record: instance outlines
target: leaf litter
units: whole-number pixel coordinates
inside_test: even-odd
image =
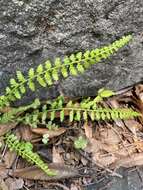
[[[62,126],[53,130],[44,127],[39,125],[38,128],[31,128],[27,125],[12,123],[0,125],[1,147],[0,160],[1,158],[0,169],[0,189],[7,190],[22,189],[20,188],[32,190],[46,188],[50,189],[81,190],[93,183],[103,182],[102,186],[106,186],[107,176],[123,177],[118,172],[118,168],[122,167],[129,168],[143,165],[143,117],[139,117],[138,119],[130,119],[125,121],[121,120],[117,120],[114,122],[92,122],[90,121],[86,122],[82,121],[78,122],[69,122],[67,119]],[[34,148],[48,164],[50,169],[56,169],[57,175],[53,177],[49,177],[41,170],[35,166],[31,166],[24,160],[19,157],[14,153],[9,151],[3,143],[2,136],[10,130],[16,131],[19,138],[33,143]],[[106,107],[114,108],[125,107],[130,107],[138,111],[143,115],[143,84],[138,84],[127,90],[122,90],[115,93],[116,95],[100,103]],[[74,140],[81,136],[88,142],[84,149],[76,149],[74,146]],[[48,144],[42,144],[42,135],[48,134],[49,139]],[[56,120],[61,116],[57,111],[56,116]],[[78,101],[78,99],[74,99],[74,101]],[[69,115],[68,111],[65,115]],[[2,111],[6,113],[6,110]]]

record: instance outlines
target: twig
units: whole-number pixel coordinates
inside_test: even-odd
[[[106,168],[107,167],[100,165],[102,164],[96,163],[96,165],[102,168],[106,171],[112,174],[112,176],[119,177],[119,178],[123,178],[124,177],[120,174],[116,172],[111,170],[112,169]]]

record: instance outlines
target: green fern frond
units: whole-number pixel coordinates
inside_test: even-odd
[[[103,90],[103,88],[101,92],[101,89],[98,93],[98,96],[93,99],[89,98],[85,98],[78,103],[76,101],[75,103],[70,100],[68,103],[64,104],[64,97],[60,96],[53,102],[49,104],[45,110],[45,111],[47,115],[48,116],[50,112],[50,119],[52,122],[55,118],[56,114],[56,112],[60,112],[60,121],[62,122],[65,118],[65,114],[70,116],[69,117],[70,121],[76,120],[79,121],[82,119],[86,120],[89,118],[92,120],[106,120],[127,119],[140,116],[140,113],[137,112],[127,108],[103,108],[98,106],[99,99],[96,99],[100,96],[102,99],[99,100],[102,100],[104,97],[108,97],[115,94],[110,90]],[[39,112],[40,118],[43,114],[43,112]]]
[[[55,114],[56,112],[60,112],[60,115],[62,115],[62,117],[60,117],[61,122],[63,121],[65,116],[65,112],[67,113],[68,110],[69,114],[69,119],[72,123],[73,120],[80,121],[81,119],[88,120],[89,117],[92,121],[97,120],[112,120],[123,119],[127,119],[137,117],[141,115],[139,113],[134,111],[131,109],[127,109],[111,108],[113,109],[107,108],[98,107],[95,109],[90,109],[71,106],[71,107],[62,108],[49,110],[47,111],[50,112],[51,116],[51,120],[52,122],[55,118]]]
[[[78,73],[82,73],[93,64],[94,64],[100,61],[109,57],[115,52],[122,47],[128,43],[132,37],[130,35],[122,37],[120,40],[116,41],[110,45],[104,47],[89,51],[87,51],[84,53],[80,52],[76,54],[72,54],[72,55],[68,57],[66,56],[62,61],[60,58],[56,58],[53,64],[49,60],[44,63],[46,64],[41,64],[34,70],[32,67],[29,71],[27,77],[24,76],[21,71],[17,71],[16,75],[16,79],[10,79],[10,86],[6,88],[5,93],[5,95],[0,96],[0,107],[11,104],[9,103],[17,99],[21,99],[22,95],[26,93],[26,89],[28,88],[32,91],[35,91],[36,87],[36,82],[38,82],[40,86],[44,87],[52,85],[55,81],[59,80],[59,75],[61,75],[65,78],[66,76],[67,78],[69,74],[74,76],[78,74]]]
[[[41,169],[49,176],[54,176],[56,175],[56,171],[53,171],[49,169],[47,164],[43,161],[37,153],[34,153],[32,149],[33,149],[33,145],[29,142],[19,141],[15,135],[13,134],[6,134],[6,136],[4,137],[6,145],[7,145],[10,150],[10,151],[14,151],[20,156],[25,159],[32,164],[34,164]]]
[[[140,116],[140,113],[137,112],[127,108],[103,108],[98,106],[98,103],[104,99],[102,98],[106,98],[109,97],[115,93],[110,90],[105,90],[101,89],[103,90],[99,90],[97,97],[93,99],[89,98],[85,98],[83,99],[79,102],[72,102],[71,100],[67,103],[65,103],[64,97],[60,96],[56,99],[52,101],[48,100],[41,108],[40,103],[36,98],[36,103],[31,104],[31,105],[18,108],[13,108],[10,112],[3,114],[0,118],[0,123],[5,123],[9,122],[13,120],[18,123],[22,123],[27,124],[34,128],[35,128],[40,124],[48,125],[47,124],[48,120],[53,121],[57,116],[57,111],[61,122],[63,122],[66,116],[66,119],[68,115],[70,121],[72,122],[73,120],[80,121],[81,119],[88,120],[88,119],[95,120],[110,120],[123,119],[127,119]],[[24,114],[20,114],[18,113],[23,112],[31,108],[34,108],[34,110],[29,112],[27,112]]]
[[[98,103],[97,99],[98,95],[95,99],[91,100],[91,98],[88,98],[84,99],[79,103],[75,103],[71,101],[65,104],[64,102],[64,98],[61,96],[55,100],[47,103],[48,104],[43,105],[42,111],[36,110],[35,109],[32,113],[28,113],[23,117],[19,118],[19,122],[23,122],[33,127],[37,127],[40,124],[44,124],[46,125],[49,120],[52,121],[57,117],[57,112],[61,122],[63,122],[65,118],[69,117],[69,119],[71,122],[75,120],[76,121],[80,121],[81,119],[85,120],[89,120],[90,119],[94,121],[95,120],[112,120],[123,119],[127,119],[140,116],[140,113],[137,112],[127,108],[106,108],[100,107],[96,104]]]

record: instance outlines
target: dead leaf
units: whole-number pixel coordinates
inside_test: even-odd
[[[102,155],[101,153],[97,153],[93,155],[93,161],[96,163],[94,164],[98,163],[103,166],[109,166],[109,165],[114,163],[117,159],[117,157],[113,154],[106,154]]]
[[[122,167],[120,166],[127,168],[137,166],[142,166],[143,164],[143,153],[135,153],[127,157],[120,159],[115,163],[116,167]]]
[[[115,145],[119,143],[120,143],[121,139],[120,140],[119,134],[118,134],[111,128],[106,128],[100,132],[100,136],[101,142],[105,143],[106,144],[111,144]]]
[[[79,186],[78,188],[76,183],[76,186],[75,184],[71,184],[70,190],[79,190]]]
[[[58,136],[62,134],[66,131],[66,129],[62,127],[59,128],[54,130],[50,130],[45,128],[32,128],[31,131],[37,134],[41,135],[48,134],[50,139],[51,138]]]
[[[37,136],[33,134],[31,130],[31,127],[27,125],[21,125],[17,128],[19,128],[19,132],[22,139],[26,141],[30,141],[35,137],[33,136]]]
[[[93,138],[91,139],[90,140],[90,145],[89,143],[85,149],[86,151],[92,153],[93,154],[97,154],[95,153],[99,152],[103,150],[109,153],[110,153],[114,152],[118,150],[118,145],[114,144],[107,144],[103,143],[99,140],[97,140]]]
[[[120,105],[116,99],[117,98],[112,98],[114,99],[109,100],[109,102],[112,108],[119,108],[120,106]],[[124,127],[124,124],[122,120],[118,119],[119,120],[115,120],[116,125],[120,127]]]
[[[5,182],[3,181],[5,180],[0,180],[0,190],[9,190],[9,189]]]
[[[8,150],[5,155],[4,157],[4,161],[7,168],[10,168],[14,162],[16,158],[16,154],[17,156],[16,152],[13,152]]]
[[[139,152],[143,152],[143,141],[137,140],[139,139],[133,139],[135,140],[134,144],[136,148],[137,148]]]
[[[92,138],[93,134],[92,133],[92,127],[91,123],[87,122],[85,122],[84,125],[85,134],[88,139]]]
[[[53,148],[53,163],[57,163],[64,164],[64,161],[61,155],[60,156],[60,151],[57,147],[56,149],[54,145]]]
[[[91,138],[90,141],[90,143],[86,146],[85,151],[89,153],[94,153],[99,152],[102,148],[102,146],[101,142],[93,138]]]
[[[136,132],[140,130],[142,130],[142,128],[143,128],[141,124],[133,119],[129,119],[131,120],[125,120],[124,122],[128,129],[136,136],[137,135]]]
[[[10,178],[10,177],[6,179],[5,182],[8,187],[8,190],[18,190],[22,188],[24,184],[24,183],[23,179]]]
[[[2,179],[6,178],[8,173],[8,168],[7,170],[6,165],[1,163],[0,166],[0,179]]]
[[[16,127],[17,124],[15,123],[9,123],[7,124],[0,124],[0,136],[3,136],[4,135],[12,129]]]
[[[54,170],[56,170],[57,174],[56,176],[51,177],[49,176],[40,169],[35,166],[31,167],[24,168],[20,169],[16,169],[13,173],[12,171],[11,174],[13,177],[19,177],[28,179],[37,180],[43,180],[47,181],[52,180],[59,180],[69,178],[78,177],[79,175],[79,173],[77,169],[69,167],[64,165],[58,164],[50,164],[49,167],[49,169]]]
[[[123,157],[127,157],[127,156],[132,154],[136,151],[136,147],[134,146],[127,146],[126,148],[126,144],[125,146],[122,146],[122,147],[118,149],[119,150],[115,152],[115,154],[119,159]]]

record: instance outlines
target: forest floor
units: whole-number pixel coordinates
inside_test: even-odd
[[[143,89],[143,84],[137,84],[129,89],[125,89],[117,92],[115,96],[106,99],[100,103],[103,107],[118,108],[129,107],[141,113],[142,116],[134,119],[110,121],[111,122],[99,121],[90,121],[86,122],[82,120],[79,122],[70,122],[66,120],[62,123],[60,127],[50,131],[41,126],[37,128],[31,128],[27,125],[22,124],[18,125],[13,123],[2,125],[0,125],[0,140],[2,145],[0,155],[1,160],[0,165],[0,189],[5,190],[14,190],[18,189],[33,190],[77,190],[89,189],[90,185],[95,184],[95,189],[102,190],[108,189],[113,176],[120,178],[124,177],[118,172],[119,167],[130,168],[136,168],[143,165]],[[19,137],[19,138],[30,142],[34,145],[34,150],[42,157],[44,161],[48,163],[50,169],[54,169],[58,172],[56,176],[50,177],[41,170],[35,166],[32,166],[14,152],[9,150],[6,145],[3,145],[3,140],[2,135],[11,130]],[[85,149],[78,149],[73,146],[75,140],[79,137],[83,137],[87,143]],[[48,134],[49,140],[47,144],[42,143],[42,137],[44,134]]]

